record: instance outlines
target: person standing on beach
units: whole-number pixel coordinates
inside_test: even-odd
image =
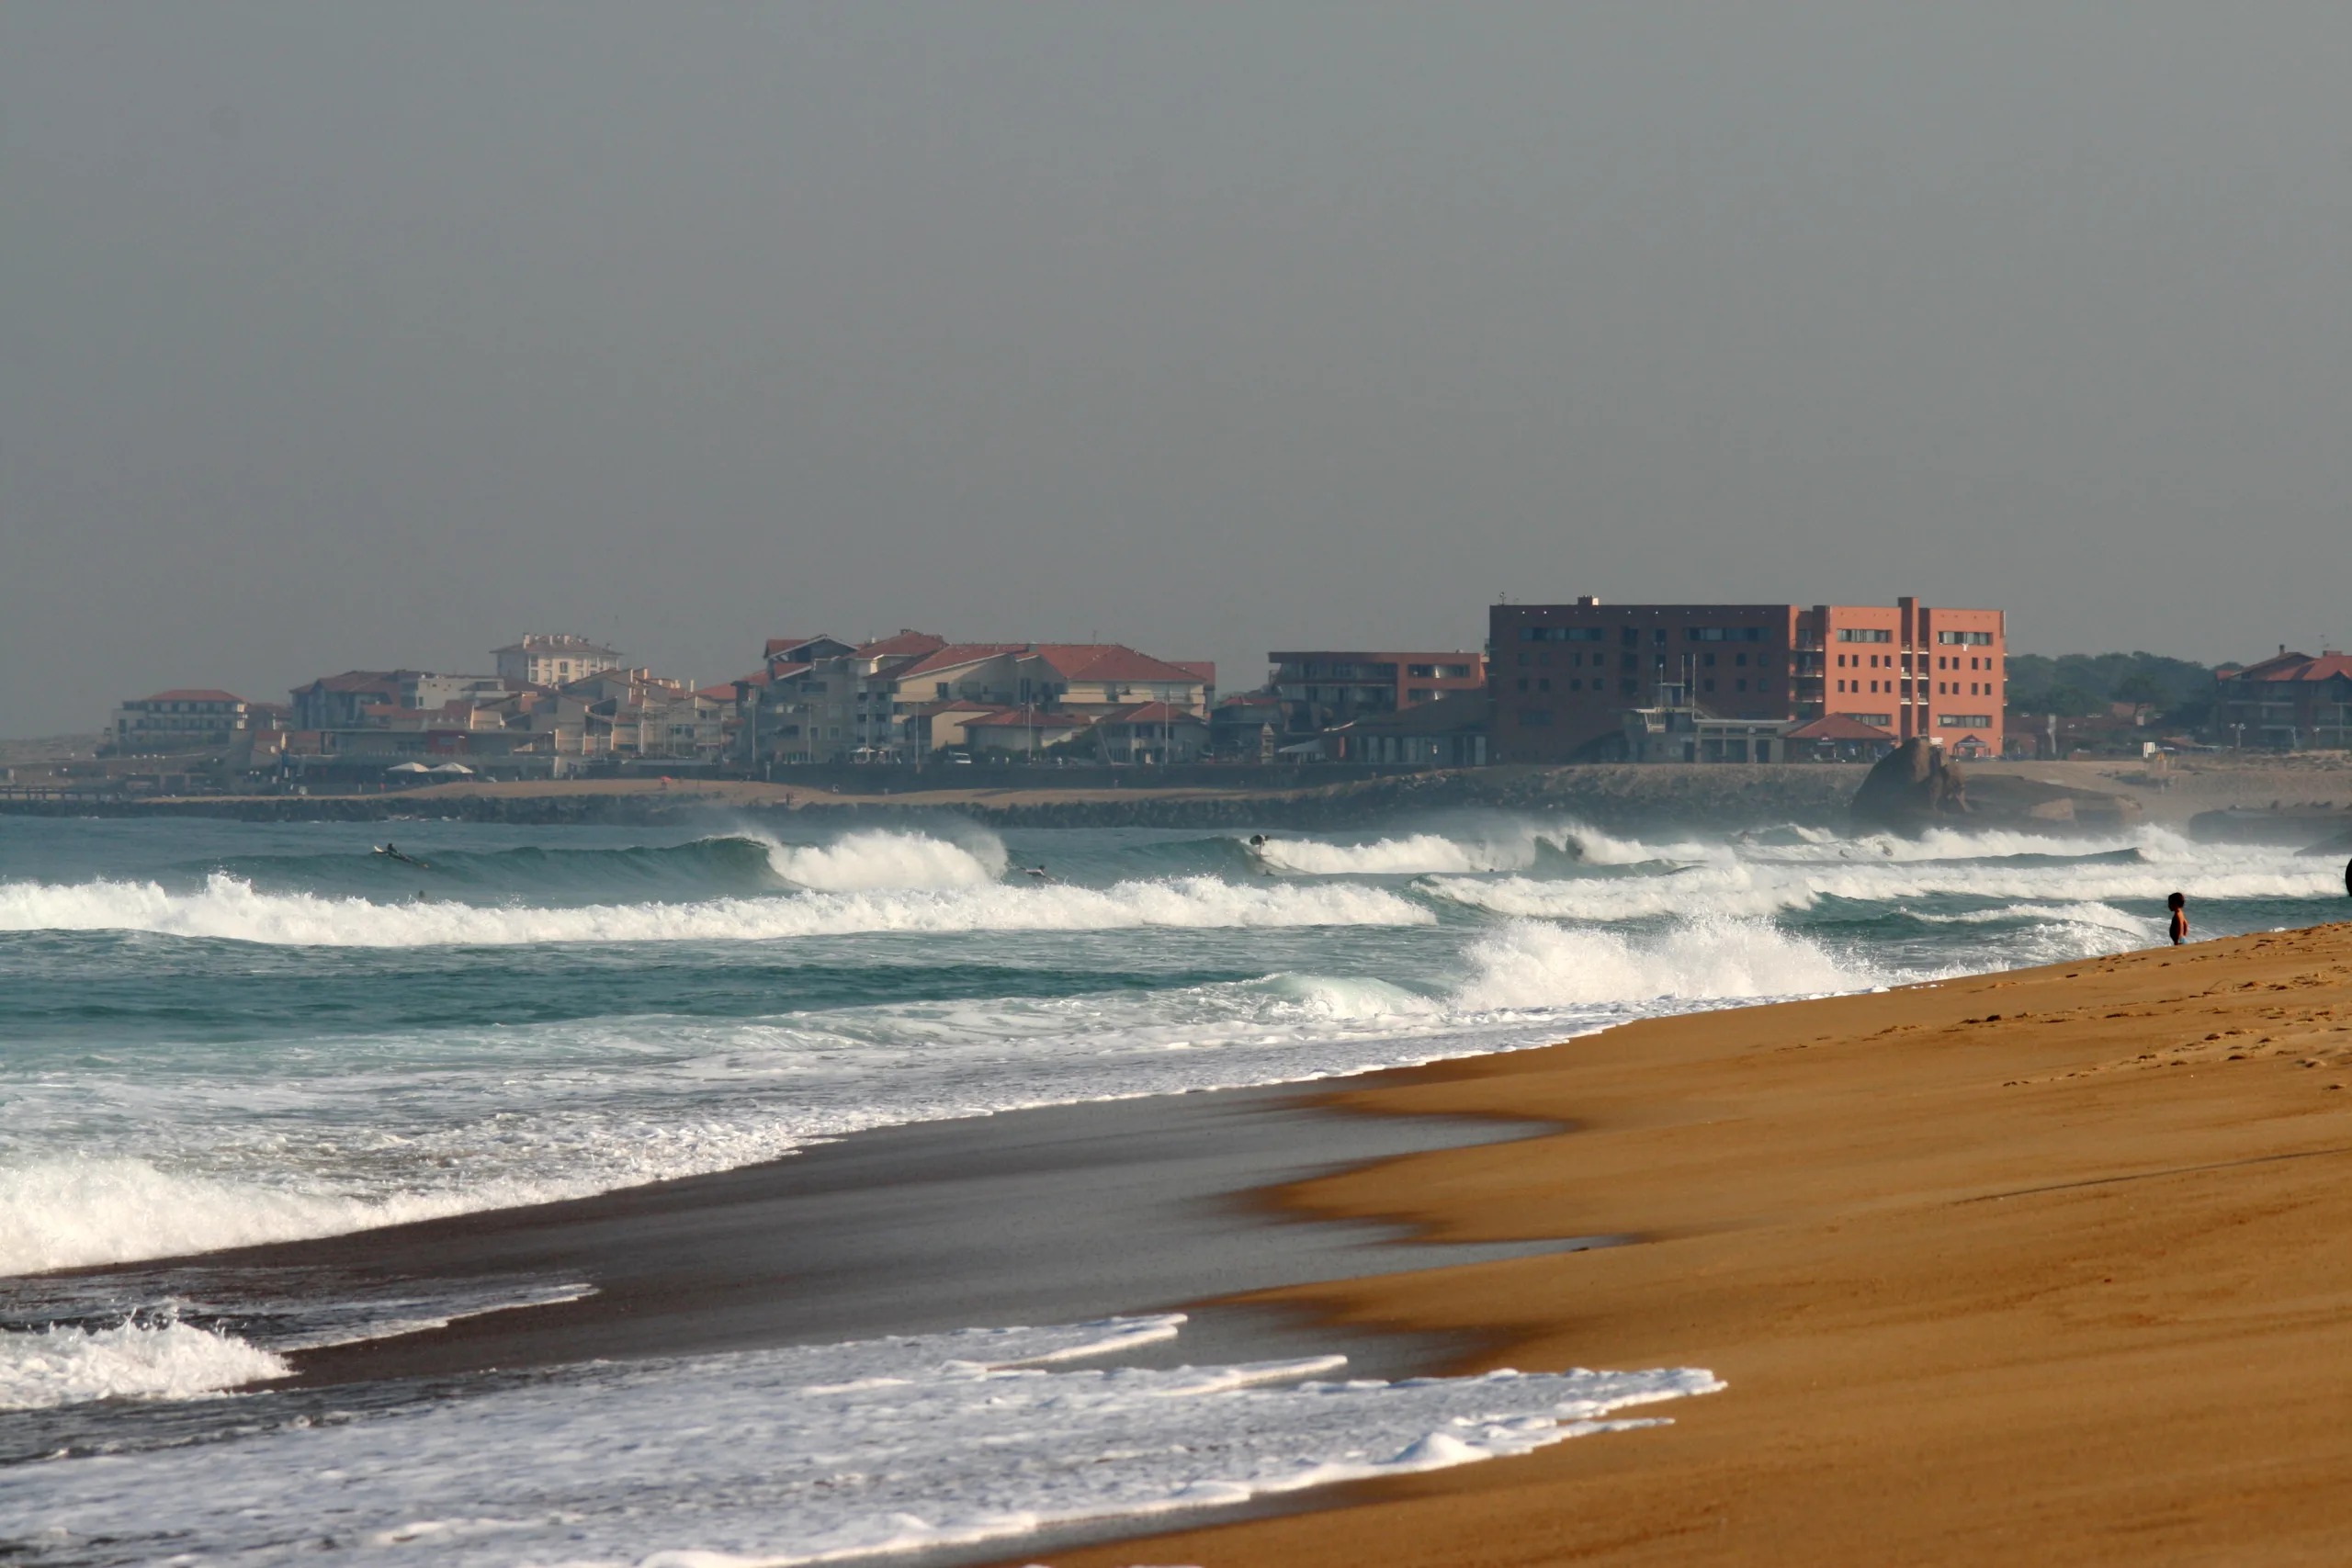
[[[2352,860],[2348,860],[2346,868],[2345,878],[2347,897],[2352,897]]]
[[[2184,894],[2177,891],[2168,896],[2167,906],[2170,911],[2169,933],[2172,945],[2182,945],[2190,925],[2186,913]],[[2347,878],[2352,878],[2352,870],[2347,870]]]

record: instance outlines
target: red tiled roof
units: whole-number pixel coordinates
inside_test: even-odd
[[[1192,670],[1148,655],[1121,644],[1059,645],[1040,643],[1033,651],[1067,679],[1074,681],[1148,681],[1196,682],[1204,678]]]
[[[167,701],[191,701],[240,703],[243,700],[231,694],[215,689],[171,689],[141,700],[150,703]]]
[[[1180,660],[1171,661],[1179,667],[1198,676],[1206,684],[1214,685],[1216,679],[1216,665],[1214,660]]]
[[[915,663],[898,671],[896,677],[902,680],[918,677],[942,670],[959,668],[1005,655],[1024,653],[1032,646],[1024,643],[997,644],[944,644],[929,652]]]
[[[946,646],[946,639],[934,635],[903,629],[894,637],[875,640],[860,645],[855,651],[860,658],[876,658],[903,655],[928,655]]]
[[[1887,730],[1860,722],[1847,716],[1834,714],[1807,722],[1786,732],[1785,739],[1792,740],[1828,739],[1833,740],[1893,740],[1897,738]]]
[[[2260,661],[2237,672],[2232,679],[2269,682],[2324,681],[2338,676],[2352,678],[2352,657],[2330,650],[2316,658],[2298,652],[2289,652]]]

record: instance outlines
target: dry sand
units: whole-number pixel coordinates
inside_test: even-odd
[[[1859,997],[1642,1022],[1538,1052],[1455,1062],[1342,1098],[1358,1110],[1556,1118],[1566,1129],[1542,1140],[1421,1154],[1283,1190],[1280,1201],[1317,1213],[1412,1218],[1446,1241],[1618,1232],[1631,1246],[1272,1292],[1343,1324],[1479,1333],[1490,1348],[1464,1369],[1709,1366],[1729,1390],[1668,1408],[1674,1424],[1332,1495],[1333,1508],[1049,1554],[1055,1568],[1539,1564],[2339,1564],[2352,1561],[2352,927],[2338,924]]]

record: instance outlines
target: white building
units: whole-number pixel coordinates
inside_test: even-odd
[[[528,634],[517,643],[495,650],[497,675],[503,679],[519,681],[537,685],[557,685],[622,667],[623,659],[616,651],[570,634]]]

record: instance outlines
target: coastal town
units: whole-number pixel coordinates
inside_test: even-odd
[[[1299,649],[1270,650],[1262,678],[1240,692],[1220,692],[1216,664],[1109,642],[962,641],[912,627],[855,640],[827,635],[766,637],[744,672],[710,685],[631,663],[625,651],[571,633],[532,633],[490,651],[480,673],[359,668],[308,679],[277,702],[195,684],[122,700],[81,781],[128,792],[381,790],[471,778],[555,779],[644,774],[778,779],[812,767],[1342,767],[1360,772],[1607,761],[1682,764],[1871,761],[1917,737],[1959,760],[2150,755],[2182,750],[2293,751],[2352,746],[2352,657],[2332,649],[2203,668],[2166,660],[2168,682],[2140,669],[2074,674],[2009,650],[2004,612],[1923,605],[1620,604],[1588,596],[1556,604],[1496,603],[1477,649]]]

